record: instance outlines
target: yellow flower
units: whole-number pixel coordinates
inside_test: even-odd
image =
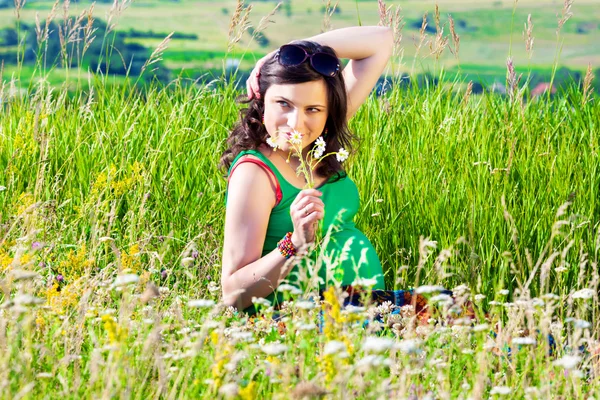
[[[238,396],[243,400],[252,400],[256,399],[256,386],[257,386],[255,381],[251,381],[246,387],[240,389],[238,393]]]
[[[3,272],[7,270],[12,263],[13,262],[13,258],[8,255],[5,251],[0,249],[0,272]]]
[[[133,244],[135,245],[130,246],[128,250],[121,253],[121,266],[122,270],[128,269],[134,273],[140,273],[142,268],[141,263],[139,257],[140,249],[138,244]]]
[[[114,344],[122,342],[126,339],[127,335],[127,330],[120,327],[112,316],[108,314],[104,314],[101,319],[104,323],[104,328],[108,335],[109,341],[112,344]]]

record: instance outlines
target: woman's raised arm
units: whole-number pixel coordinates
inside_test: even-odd
[[[348,95],[348,105],[347,120],[351,118],[366,99],[377,82],[389,60],[393,50],[393,32],[389,27],[367,26],[365,27],[351,27],[334,30],[306,39],[333,48],[339,57],[350,59],[350,61],[343,71]]]

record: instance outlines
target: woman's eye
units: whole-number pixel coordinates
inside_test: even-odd
[[[277,101],[278,104],[283,107],[287,107],[290,105],[287,102],[283,101]]]
[[[318,112],[321,111],[317,108],[309,108],[308,111],[312,113]]]

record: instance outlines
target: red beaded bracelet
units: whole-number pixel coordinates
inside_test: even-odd
[[[297,250],[294,246],[291,240],[292,232],[288,232],[278,243],[277,246],[282,255],[287,259],[297,254]]]

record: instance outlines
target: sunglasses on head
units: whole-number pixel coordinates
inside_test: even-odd
[[[339,71],[340,67],[337,57],[327,53],[321,52],[316,52],[310,55],[303,47],[292,44],[288,44],[280,47],[276,55],[277,58],[280,64],[284,66],[294,66],[302,64],[308,58],[313,69],[320,74],[329,77],[335,77]]]

